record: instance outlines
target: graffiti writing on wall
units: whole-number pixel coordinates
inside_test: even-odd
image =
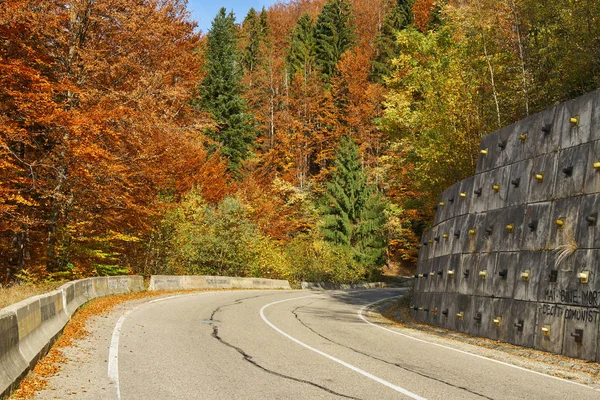
[[[600,306],[600,291],[594,290],[566,289],[546,289],[544,293],[546,301],[550,301],[587,306]]]
[[[600,311],[594,309],[576,308],[572,308],[567,306],[552,304],[541,304],[541,311],[542,315],[554,317],[563,318],[566,320],[570,320],[595,323],[598,322]]]

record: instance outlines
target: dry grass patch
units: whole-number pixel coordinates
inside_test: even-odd
[[[17,303],[30,297],[47,293],[57,289],[67,282],[65,281],[61,281],[59,282],[52,282],[37,284],[16,284],[6,287],[2,287],[0,284],[0,309],[4,308],[10,305]]]

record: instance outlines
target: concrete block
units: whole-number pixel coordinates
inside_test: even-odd
[[[463,252],[464,244],[469,239],[468,237],[469,235],[467,225],[469,219],[467,215],[462,215],[454,218],[453,223],[451,230],[451,235],[450,239],[452,243],[450,254],[459,254]]]
[[[533,159],[530,178],[530,182],[528,200],[529,203],[547,201],[551,195],[554,192],[555,186],[557,159],[556,153],[550,153],[545,155],[539,156]]]
[[[563,355],[591,361],[595,361],[597,356],[598,348],[598,326],[600,322],[600,310],[596,307],[578,307],[566,306],[563,313],[564,317],[564,329],[562,351]]]
[[[509,314],[512,319],[507,321],[508,334],[509,336],[507,341],[511,344],[528,347],[533,347],[537,326],[537,303],[514,300],[509,300],[511,308]]]
[[[438,225],[441,222],[445,220],[445,208],[439,205],[443,202],[444,197],[444,193],[442,193],[438,198],[436,203],[434,207],[435,212],[434,219],[434,226]]]
[[[576,246],[576,237],[575,230],[578,225],[579,219],[579,212],[581,200],[581,196],[556,200],[553,202],[548,245],[548,249],[558,249],[561,251]]]
[[[600,248],[600,194],[594,194],[590,195],[582,196],[576,230],[576,241],[579,248]]]
[[[457,311],[455,311],[457,306],[457,294],[453,293],[447,293],[440,297],[439,316],[439,326],[446,329],[456,330],[456,320],[455,315]]]
[[[525,207],[521,205],[502,210],[502,215],[499,219],[496,224],[499,228],[498,236],[496,238],[497,242],[495,250],[516,251],[520,249],[524,226],[523,222],[525,213]]]
[[[479,262],[480,254],[476,253],[472,254],[463,254],[461,262],[461,271],[455,271],[455,279],[458,279],[458,293],[465,295],[472,295],[475,293],[475,289],[477,285]]]
[[[483,337],[489,337],[492,319],[492,299],[488,297],[483,297],[476,296],[472,297],[471,306],[469,309],[468,315],[465,319],[468,325],[467,332],[472,335]]]
[[[565,149],[576,146],[582,143],[586,143],[590,141],[590,135],[594,105],[594,97],[597,96],[593,93],[589,93],[575,99],[565,102],[558,106],[557,115],[557,119],[555,124],[560,131],[561,139],[561,148]],[[570,122],[572,118],[577,119],[577,123]]]
[[[514,299],[519,300],[536,301],[538,296],[539,283],[546,269],[547,257],[547,252],[539,251],[521,251],[519,257],[519,262],[517,272],[515,279],[514,295]]]
[[[471,202],[475,195],[473,192],[474,188],[474,183],[475,179],[473,175],[472,177],[467,178],[460,182],[460,187],[458,191],[458,199],[455,200],[456,215],[464,215],[469,213]]]
[[[480,148],[476,170],[476,174],[477,173],[488,171],[494,169],[497,163],[497,159],[502,151],[502,149],[498,147],[499,140],[499,136],[498,132],[494,132],[487,135],[482,138]]]
[[[598,265],[598,258],[600,255],[600,250],[596,249],[592,250],[577,250],[565,258],[555,253],[547,269],[547,274],[549,277],[551,269],[556,271],[556,282],[542,281],[540,287],[540,301],[552,302],[571,305],[593,307],[600,307],[600,279]],[[586,279],[580,279],[580,274],[586,275]]]
[[[477,214],[469,214],[465,220],[463,220],[465,225],[461,228],[462,253],[472,253],[477,251],[478,247],[478,243],[481,239],[480,236],[485,234],[484,224],[486,215],[485,213],[481,213]],[[462,230],[466,232],[466,234],[462,234]]]
[[[519,135],[514,132],[520,130],[517,123],[502,128],[497,131],[497,141],[496,145],[498,148],[498,155],[495,160],[494,169],[508,165],[521,160],[520,155],[522,148],[522,143],[518,138]]]
[[[500,136],[507,141],[507,161],[504,165],[528,159],[535,155],[534,137],[533,132],[537,117],[534,115],[513,124],[508,127],[501,130]],[[506,138],[504,136],[508,134]]]
[[[475,288],[474,294],[477,296],[493,296],[493,275],[495,271],[498,253],[494,252],[495,253],[481,253],[479,256],[479,261],[473,277],[471,281]]]
[[[510,167],[502,167],[490,171],[488,177],[489,181],[484,183],[484,197],[487,193],[487,210],[489,211],[504,208],[507,206],[507,198],[509,189],[510,177]],[[487,192],[485,185],[487,183]]]
[[[447,272],[448,266],[450,263],[450,255],[446,255],[438,258],[434,262],[433,267],[431,271],[434,275],[432,276],[430,275],[428,280],[430,285],[430,291],[437,293],[442,293],[446,292],[446,281],[445,276]]]
[[[531,125],[531,130],[528,134],[528,141],[531,141],[531,156],[533,157],[554,152],[560,149],[561,141],[560,124],[555,123],[557,112],[557,106],[553,106],[532,116],[533,123]]]
[[[445,191],[443,197],[442,201],[444,205],[444,220],[449,220],[460,214],[458,210],[460,207],[459,198],[461,182],[458,182]]]
[[[459,283],[462,275],[461,272],[461,260],[463,256],[460,254],[454,254],[448,257],[448,261],[443,272],[443,274],[445,293],[457,293],[459,288]]]
[[[594,98],[592,114],[590,129],[590,141],[600,140],[600,89],[590,93]]]
[[[469,213],[472,214],[477,213],[481,213],[487,211],[488,196],[490,191],[492,190],[490,181],[491,177],[491,172],[484,172],[478,174],[474,176],[473,185],[473,189],[471,193],[470,192],[471,198]]]
[[[17,384],[17,382],[25,373],[29,365],[19,351],[18,342],[19,344],[19,337],[17,316],[14,310],[1,309],[0,312],[0,366],[0,398],[7,397]]]
[[[432,244],[433,244],[433,240],[432,236],[433,234],[431,230],[426,230],[423,234],[421,240],[421,247],[419,257],[420,260],[422,256],[423,258],[424,259],[429,259],[433,257],[434,251]]]
[[[600,193],[600,141],[595,141],[588,144],[588,152],[586,170],[584,182],[584,187],[583,191],[588,194],[596,193]]]
[[[530,204],[526,206],[522,230],[521,245],[521,249],[529,251],[540,250],[546,249],[548,245],[551,219],[551,212],[552,202],[544,202],[542,203]]]
[[[559,354],[562,352],[564,325],[564,313],[565,307],[559,304],[543,303],[537,303],[538,307],[537,318],[537,326],[534,338],[534,348]]]
[[[426,266],[427,267],[423,272],[423,278],[422,276],[423,284],[423,292],[426,293],[434,292],[436,288],[435,279],[435,271],[440,262],[441,257],[436,257],[429,262]]]
[[[510,166],[505,206],[516,206],[525,204],[527,201],[531,179],[530,180],[532,164],[531,160],[526,160],[510,165]]]
[[[471,322],[470,317],[472,314],[472,304],[474,297],[465,295],[458,295],[456,298],[456,303],[454,309],[455,313],[449,315],[448,326],[452,326],[452,328],[448,328],[461,332],[466,333],[470,333]],[[462,317],[460,317],[456,314],[462,314]]]
[[[498,256],[493,274],[494,275],[487,278],[492,280],[492,296],[496,298],[504,298],[513,299],[514,289],[519,263],[519,252],[500,252]]]
[[[591,144],[588,143],[569,148],[564,150],[559,153],[555,182],[555,190],[553,194],[555,198],[563,198],[571,196],[576,196],[582,194],[583,190],[584,180],[588,164],[587,158],[589,153]]]
[[[449,254],[452,252],[453,244],[453,238],[454,240],[453,231],[455,222],[453,218],[445,221],[440,224],[438,232],[439,237],[439,241],[435,242],[436,256],[444,256]]]
[[[492,210],[494,211],[489,211],[485,214],[485,218],[477,235],[477,242],[476,251],[480,253],[489,252],[493,251],[494,249],[498,247],[499,239],[499,235],[502,228],[502,222],[503,210]]]

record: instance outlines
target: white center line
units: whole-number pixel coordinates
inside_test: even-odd
[[[583,384],[571,381],[525,368],[490,358],[454,348],[414,337],[409,335],[404,334],[396,330],[393,330],[369,321],[365,317],[363,313],[367,308],[378,303],[395,298],[402,297],[403,295],[398,296],[394,296],[382,299],[364,306],[358,311],[358,315],[362,320],[368,324],[406,338],[456,352],[488,361],[534,374],[557,380],[563,382],[587,388],[592,390],[599,391],[600,390],[588,385]]]
[[[320,297],[313,295],[311,296],[305,296],[282,300],[271,303],[264,306],[260,309],[260,315],[264,322],[268,324],[274,330],[296,343],[312,351],[364,376],[386,386],[415,400],[424,400],[426,399],[401,387],[393,384],[387,381],[361,369],[321,351],[312,347],[289,335],[277,327],[266,318],[264,312],[270,306],[285,302],[312,297]]]

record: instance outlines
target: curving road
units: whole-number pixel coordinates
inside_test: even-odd
[[[337,292],[253,291],[210,292],[162,299],[140,304],[117,316],[117,321],[109,320],[111,328],[102,333],[107,338],[91,346],[90,353],[103,354],[105,363],[97,362],[93,354],[81,361],[79,382],[84,389],[71,392],[78,398],[163,399],[430,399],[600,399],[600,391],[581,385],[505,364],[427,341],[375,323],[369,318],[368,305],[383,299],[401,295],[404,289]],[[55,390],[49,398],[65,398],[72,388]],[[79,381],[70,385],[78,388]],[[70,386],[63,382],[59,388]]]

